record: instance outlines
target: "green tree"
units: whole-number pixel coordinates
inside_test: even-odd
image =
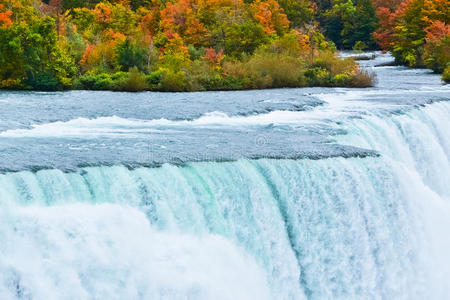
[[[225,29],[225,35],[224,48],[226,53],[234,57],[240,58],[243,53],[248,54],[252,54],[259,46],[268,42],[268,38],[265,34],[264,28],[260,25],[252,22],[246,22],[242,24],[235,24]]]
[[[279,0],[278,2],[283,9],[291,23],[292,27],[296,28],[301,27],[306,23],[313,21],[314,11],[310,5],[310,1],[300,0]]]
[[[425,37],[426,34],[424,30],[425,26],[422,13],[423,5],[423,0],[413,0],[407,2],[405,6],[401,7],[399,12],[402,16],[395,28],[395,45],[392,52],[397,62],[410,65],[411,66],[423,66],[422,57],[424,51]]]
[[[355,3],[351,0],[344,1],[336,0],[334,6],[324,14],[323,26],[327,37],[334,41],[338,48],[351,49],[358,41],[363,42],[372,48],[375,47],[375,43],[371,35],[378,26],[378,22],[373,5],[371,0],[355,0]]]
[[[12,80],[21,86],[49,90],[61,89],[66,86],[70,86],[72,77],[76,73],[77,69],[72,58],[65,49],[59,47],[57,40],[55,28],[55,22],[53,18],[48,17],[40,19],[27,26],[21,23],[13,25],[8,31],[1,30],[0,35],[1,44],[0,59],[2,66],[0,74],[1,81]]]
[[[128,71],[130,68],[135,67],[142,71],[143,69],[144,63],[146,59],[146,53],[145,49],[141,48],[137,43],[133,41],[128,37],[125,41],[118,45],[116,50],[117,56],[117,62],[120,67],[121,71]]]

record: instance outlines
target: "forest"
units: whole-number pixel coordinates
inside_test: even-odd
[[[346,87],[365,87],[374,85],[374,76],[361,68],[352,58],[343,59],[336,57],[336,50],[382,50],[392,52],[396,63],[413,67],[425,67],[442,74],[443,80],[450,81],[450,0],[442,0],[109,0],[52,0],[48,1],[26,0],[0,0],[0,89],[58,90],[71,89],[132,91],[152,90],[157,91],[182,91],[227,90],[315,86]]]

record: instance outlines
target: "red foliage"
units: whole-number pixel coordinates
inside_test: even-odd
[[[219,52],[217,52],[212,48],[208,48],[205,50],[205,54],[204,59],[208,61],[213,64],[220,64],[224,57],[224,52],[222,48]]]
[[[379,23],[380,27],[377,31],[372,34],[378,43],[384,50],[388,50],[392,44],[394,37],[394,31],[396,16],[396,14],[392,12],[389,8],[385,7],[381,7],[377,9],[377,15],[379,19]]]
[[[404,0],[373,0],[374,7],[381,8],[388,8],[393,13]]]

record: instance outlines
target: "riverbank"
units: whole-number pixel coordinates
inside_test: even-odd
[[[264,89],[279,88],[324,87],[341,87],[362,88],[375,86],[375,74],[361,68],[353,57],[343,58],[339,57],[333,52],[329,51],[319,52],[313,59],[296,54],[290,54],[285,51],[278,53],[266,49],[240,60],[212,60],[207,59],[195,60],[180,67],[165,67],[161,66],[152,71],[146,72],[140,70],[136,67],[131,67],[128,72],[120,71],[112,72],[90,72],[70,78],[65,85],[45,74],[38,79],[31,82],[10,85],[8,89],[49,91],[72,90],[102,90],[135,92],[146,91],[179,92]]]
[[[362,69],[351,59],[341,59],[330,53],[320,55],[308,64],[302,57],[277,54],[262,53],[264,54],[255,55],[244,61],[225,62],[219,65],[212,65],[207,62],[197,62],[178,71],[162,68],[148,74],[141,72],[136,68],[132,68],[129,72],[86,74],[75,80],[73,89],[98,90],[133,91],[164,91],[168,92],[191,91],[240,90],[278,88],[313,87],[369,87],[374,85],[375,76],[367,71]]]

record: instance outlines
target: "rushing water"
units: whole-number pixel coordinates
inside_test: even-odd
[[[378,63],[390,60],[389,55],[379,55],[376,60],[363,63],[378,74],[378,86],[368,89],[334,89],[322,88],[229,92],[187,93],[140,93],[80,92],[48,93],[0,92],[0,299],[446,299],[450,293],[450,118],[450,88],[428,71],[393,67],[373,67]]]

